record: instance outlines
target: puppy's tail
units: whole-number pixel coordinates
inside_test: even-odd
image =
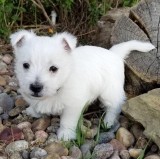
[[[127,57],[131,51],[136,50],[142,52],[148,52],[154,49],[155,47],[155,46],[148,42],[143,42],[135,40],[133,40],[131,41],[125,42],[115,45],[114,46],[110,48],[110,51],[114,52],[117,55],[124,59],[127,58]]]

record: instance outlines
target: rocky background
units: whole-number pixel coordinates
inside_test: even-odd
[[[132,66],[128,60],[126,60],[126,83],[125,88],[129,97],[123,107],[122,112],[116,124],[111,129],[107,129],[101,121],[103,111],[98,109],[84,113],[83,117],[83,121],[77,132],[80,136],[77,140],[68,142],[58,141],[56,133],[59,126],[59,116],[48,116],[38,119],[28,116],[23,112],[28,106],[18,91],[18,82],[14,74],[14,57],[9,45],[0,40],[0,159],[131,159],[160,159],[160,104],[159,73],[154,68],[159,71],[159,54],[158,50],[159,28],[159,15],[160,5],[158,0],[142,0],[137,7],[133,8],[113,9],[107,13],[107,15],[102,17],[98,24],[97,30],[89,33],[94,34],[91,38],[94,44],[102,47],[109,48],[112,44],[117,43],[122,40],[126,40],[125,38],[134,38],[131,36],[125,35],[123,39],[119,31],[126,33],[135,33],[134,28],[140,29],[138,37],[133,36],[135,38],[144,37],[154,43],[157,49],[148,55],[152,55],[147,60],[149,65],[144,65],[147,70],[148,75],[146,79],[143,73],[137,71],[138,64],[134,62],[135,68],[129,68]],[[154,25],[150,25],[152,19],[154,21]],[[121,3],[121,1],[119,0],[115,2]],[[135,56],[132,54],[131,59]],[[98,106],[97,102],[94,106]],[[130,28],[134,29],[131,32]]]

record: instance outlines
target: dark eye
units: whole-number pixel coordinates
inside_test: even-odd
[[[24,70],[25,69],[29,69],[30,65],[27,63],[23,63]]]
[[[57,67],[53,66],[52,65],[49,69],[49,71],[54,72],[55,72],[59,69]]]

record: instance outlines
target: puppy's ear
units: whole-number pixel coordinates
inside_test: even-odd
[[[76,48],[77,42],[77,38],[73,35],[67,32],[62,32],[64,33],[60,33],[55,36],[59,37],[65,51],[66,50],[68,52],[69,52]]]
[[[11,34],[10,38],[12,47],[15,49],[22,46],[25,40],[27,40],[35,36],[37,36],[31,31],[23,30],[19,30],[21,31],[16,32],[12,34]]]

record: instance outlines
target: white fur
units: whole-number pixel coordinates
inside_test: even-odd
[[[81,46],[76,48],[76,38],[72,35],[68,33],[63,33],[57,34],[52,37],[38,36],[30,32],[25,31],[21,31],[11,35],[11,42],[14,48],[16,57],[15,62],[15,71],[19,81],[21,92],[24,98],[29,102],[30,106],[27,110],[27,113],[35,117],[39,117],[43,114],[57,114],[61,115],[60,127],[58,131],[58,138],[66,140],[75,139],[76,135],[75,132],[78,120],[82,110],[86,103],[91,103],[97,98],[99,98],[103,104],[106,110],[106,114],[104,121],[110,126],[114,124],[114,122],[121,110],[121,107],[125,99],[125,93],[123,88],[124,84],[124,58],[132,50],[149,51],[155,47],[151,44],[138,41],[132,41],[119,44],[108,50],[103,48],[92,46]],[[37,79],[42,83],[44,87],[40,94],[43,97],[35,97],[31,96],[32,92],[29,88],[30,84],[34,83]],[[53,65],[59,68],[56,73],[49,72],[49,68]],[[23,65],[26,61],[30,66],[29,70],[24,70]],[[64,38],[71,50],[64,49]],[[23,39],[20,46],[16,45],[21,36]]]

